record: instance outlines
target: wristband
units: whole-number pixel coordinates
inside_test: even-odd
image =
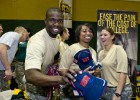
[[[122,96],[120,95],[122,94],[116,93],[114,94],[118,97]]]

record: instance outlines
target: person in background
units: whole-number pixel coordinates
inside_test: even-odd
[[[0,37],[1,37],[3,33],[3,28],[1,23],[0,25]]]
[[[59,70],[59,63],[61,58],[63,54],[69,46],[65,41],[68,40],[70,35],[69,32],[68,28],[64,28],[63,31],[60,32],[57,37],[60,39],[59,50],[59,54],[60,52],[58,62],[57,64]],[[59,88],[57,96],[58,94],[61,98],[61,100],[67,100],[67,99],[64,94],[63,91],[63,87],[64,89],[65,85],[59,85]],[[56,93],[56,92],[55,91],[55,93]]]
[[[128,62],[127,55],[125,51],[122,46],[114,44],[115,39],[115,35],[114,31],[110,28],[104,28],[101,30],[100,39],[101,40],[103,47],[103,51],[102,49],[99,53],[99,62],[100,60],[103,66],[103,69],[101,73],[102,78],[104,78],[108,83],[107,87],[104,92],[103,96],[103,100],[131,100],[132,92],[132,90],[130,82],[128,75]]]
[[[9,81],[12,77],[12,75],[11,64],[13,60],[16,53],[18,47],[18,43],[21,42],[25,41],[27,38],[29,34],[25,28],[21,26],[17,27],[16,27],[13,33],[12,31],[8,32],[7,32],[0,37],[0,91],[2,91],[9,90],[10,88],[9,84],[8,83],[8,79]]]
[[[46,13],[45,20],[46,27],[40,31],[38,32],[29,39],[27,47],[25,63],[25,76],[27,83],[26,82],[27,95],[30,99],[35,100],[48,100],[47,96],[48,92],[47,93],[49,87],[52,86],[60,84],[64,84],[67,82],[69,82],[67,78],[64,76],[58,76],[60,75],[55,76],[51,76],[47,75],[49,65],[51,65],[54,61],[54,57],[58,52],[60,40],[55,37],[63,30],[63,22],[64,18],[63,14],[59,8],[49,8]]]
[[[67,28],[63,28],[65,29],[61,32],[60,33],[60,37],[59,37],[61,41],[59,47],[60,57],[60,59],[65,51],[69,46],[67,43],[64,42],[69,39],[70,33],[69,35],[69,30]]]
[[[27,31],[29,34],[29,36],[26,41],[23,42],[19,42],[18,47],[18,49],[13,62],[12,65],[13,65],[15,70],[14,69],[15,77],[14,75],[15,81],[18,85],[18,89],[23,90],[25,90],[25,86],[22,80],[25,72],[24,73],[25,69],[25,62],[26,52],[27,44],[29,39],[32,35],[30,31],[30,29],[25,27]]]
[[[92,55],[92,57],[95,63],[96,63],[97,59],[96,58],[96,52],[91,46],[90,48],[90,43],[94,35],[94,30],[92,25],[88,23],[84,23],[84,24],[78,26],[75,31],[77,43],[72,44],[64,53],[62,56],[62,57],[59,64],[59,68],[60,74],[65,75],[66,75],[66,74],[68,71],[68,69],[79,70],[80,70],[79,66],[73,62],[74,60],[74,55],[79,51],[85,49],[89,49]],[[78,100],[80,99],[72,96],[72,92],[68,93],[64,93],[69,95],[66,95],[66,97],[68,97],[70,98],[66,100]],[[66,90],[66,92],[70,92],[68,91],[71,89],[69,88],[68,87],[69,90]],[[92,73],[95,71],[89,71]],[[80,100],[82,99],[81,97]]]

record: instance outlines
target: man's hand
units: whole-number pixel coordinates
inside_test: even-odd
[[[61,77],[63,78],[62,79],[65,83],[70,84],[71,84],[71,81],[75,81],[75,77],[79,71],[80,70],[77,70],[69,69],[65,75]]]
[[[5,75],[4,80],[8,81],[9,80],[12,78],[12,73],[11,69],[7,69],[6,71],[5,69]]]

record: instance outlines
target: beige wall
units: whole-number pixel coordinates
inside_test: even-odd
[[[7,19],[28,20],[43,20],[44,18],[45,13],[47,8],[52,7],[58,7],[59,0],[0,0],[0,19]],[[138,12],[138,16],[140,16],[140,2],[123,1],[121,0],[73,0],[73,20],[76,21],[92,21],[96,22],[96,12],[98,9],[115,10],[127,10],[134,11]],[[138,20],[140,24],[140,17]]]

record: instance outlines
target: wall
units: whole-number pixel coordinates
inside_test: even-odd
[[[23,20],[21,19],[28,20],[40,20],[44,19],[44,15],[47,8],[48,9],[50,7],[58,7],[59,0],[23,0],[0,0],[0,8],[1,6],[0,13],[0,19],[10,19]],[[76,21],[92,21],[96,22],[96,11],[99,9],[117,10],[124,10],[137,11],[139,16],[140,16],[140,6],[139,8],[140,2],[123,1],[121,0],[86,0],[73,0],[73,20]],[[139,22],[140,24],[140,20],[139,18]]]

